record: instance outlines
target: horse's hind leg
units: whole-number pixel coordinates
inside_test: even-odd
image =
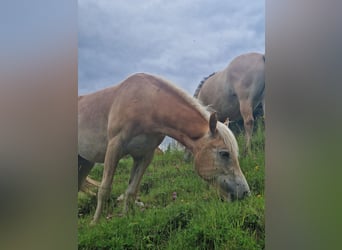
[[[143,157],[138,158],[134,158],[134,162],[130,177],[129,185],[125,193],[124,213],[127,213],[132,206],[133,206],[142,177],[145,171],[152,160],[154,154],[154,150],[152,150],[144,155]]]
[[[95,164],[85,159],[79,155],[78,156],[78,191],[80,191],[82,187],[84,182],[90,171],[94,165]]]
[[[117,165],[119,161],[122,156],[121,147],[121,142],[119,138],[115,137],[109,141],[105,157],[104,168],[101,184],[98,191],[98,200],[96,210],[91,224],[96,224],[100,217],[103,207],[105,200],[109,197],[111,190],[113,179]]]
[[[240,110],[242,117],[244,121],[245,135],[245,153],[251,154],[251,139],[253,131],[254,121],[253,112],[253,108],[251,102],[247,101],[243,101],[241,102],[240,103]]]

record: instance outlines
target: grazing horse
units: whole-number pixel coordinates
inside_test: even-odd
[[[243,198],[250,194],[249,186],[240,168],[238,158],[238,146],[235,137],[228,127],[217,121],[216,114],[211,114],[195,99],[162,78],[142,73],[138,73],[129,77],[120,84],[82,97],[78,104],[78,122],[79,188],[95,162],[104,162],[104,169],[101,184],[99,188],[97,205],[92,224],[98,223],[103,206],[111,191],[113,179],[117,165],[120,159],[127,154],[131,155],[134,161],[130,176],[128,188],[125,192],[124,211],[127,212],[134,202],[142,176],[152,159],[155,150],[166,135],[176,139],[192,152],[195,158],[194,163],[196,172],[205,180],[217,187],[223,199],[230,201]]]
[[[255,53],[247,53],[237,57],[223,70],[212,74],[203,80],[195,91],[194,97],[198,98],[204,105],[207,105],[217,111],[218,120],[222,122],[229,118],[230,121],[240,120],[242,118],[244,122],[246,144],[245,145],[245,152],[250,153],[251,139],[254,122],[253,111],[261,102],[264,115],[265,115],[264,95],[265,83],[265,58],[263,54]]]

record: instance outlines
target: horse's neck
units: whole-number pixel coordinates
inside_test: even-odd
[[[202,98],[204,99],[200,99],[207,105],[211,104],[216,109],[218,109],[217,104],[222,98],[225,93],[226,93],[227,83],[227,74],[226,70],[224,70],[216,73],[208,79],[207,78],[206,84],[204,89],[203,87]]]
[[[222,70],[217,72],[209,78],[207,79],[207,83],[215,82],[217,85],[217,82],[220,82],[224,80],[226,76],[227,72],[226,74],[226,69]]]
[[[199,145],[200,139],[204,137],[205,133],[203,133],[200,137],[196,138],[190,137],[186,132],[174,129],[174,128],[169,127],[165,127],[160,130],[161,132],[162,133],[168,135],[168,136],[173,138],[179,142],[183,145],[193,153],[199,148]]]
[[[169,103],[162,102],[159,107],[159,111],[155,117],[156,122],[159,132],[167,135],[174,138],[185,146],[192,151],[195,149],[199,139],[203,137],[209,130],[207,118],[197,108],[185,101],[174,100]]]

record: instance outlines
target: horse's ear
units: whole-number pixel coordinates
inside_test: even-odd
[[[217,119],[216,112],[213,112],[210,116],[209,122],[209,126],[211,134],[214,135],[216,134],[217,130],[216,128],[217,124]]]
[[[225,124],[228,128],[229,124],[229,118],[227,117],[224,123],[224,126]]]

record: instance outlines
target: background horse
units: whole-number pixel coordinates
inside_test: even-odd
[[[263,108],[263,112],[265,116],[265,103],[264,99],[265,79],[265,58],[263,54],[255,53],[247,53],[237,57],[223,70],[212,74],[203,80],[195,91],[194,97],[198,98],[204,105],[207,105],[217,111],[218,120],[224,122],[228,117],[230,121],[233,121],[243,119],[245,131],[245,151],[250,152],[251,140],[254,122],[253,111],[261,102]]]
[[[192,152],[195,158],[194,163],[196,172],[205,180],[217,187],[223,199],[228,201],[243,198],[250,193],[248,184],[240,168],[238,157],[238,147],[235,137],[228,127],[217,121],[216,114],[211,114],[195,99],[165,80],[155,76],[139,73],[129,77],[120,84],[79,98],[78,113],[79,188],[95,162],[104,162],[104,169],[101,184],[99,188],[97,206],[92,223],[96,223],[99,219],[105,201],[110,194],[114,175],[119,160],[127,154],[131,155],[134,161],[127,190],[125,192],[124,208],[126,212],[134,202],[142,176],[153,157],[154,151],[166,135],[176,139]]]

